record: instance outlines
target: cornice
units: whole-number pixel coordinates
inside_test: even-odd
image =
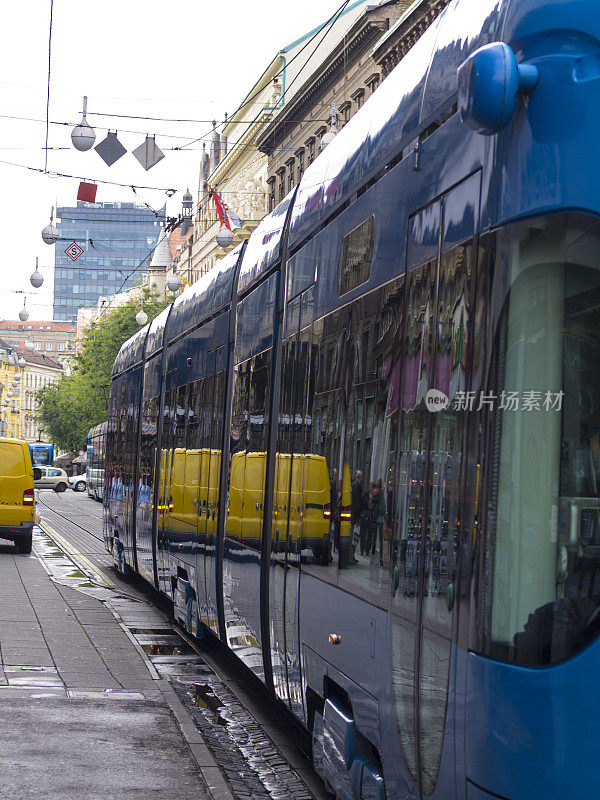
[[[243,156],[252,156],[256,155],[256,140],[263,126],[269,122],[271,117],[271,113],[266,112],[251,125],[249,125],[244,135],[228,153],[225,157],[217,166],[209,176],[208,181],[209,185],[214,186],[226,179],[231,174],[232,176],[236,174]],[[239,165],[233,173],[232,172],[234,165]]]
[[[391,71],[414,45],[445,7],[449,4],[450,0],[422,0],[421,4],[410,7],[406,13],[373,50],[372,55],[375,61],[382,68],[382,76],[386,77]]]
[[[259,138],[257,144],[260,151],[270,156],[272,151],[287,134],[286,126],[307,118],[307,111],[313,107],[317,98],[325,93],[330,86],[335,83],[339,74],[346,67],[353,66],[374,41],[381,37],[382,33],[387,27],[386,20],[366,19],[350,40],[339,44],[326,63],[320,67],[308,80],[293,99],[273,121],[269,127]]]

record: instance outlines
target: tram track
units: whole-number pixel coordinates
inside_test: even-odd
[[[36,498],[36,503],[42,506],[52,513],[60,517],[72,525],[78,528],[92,538],[102,543],[104,542],[103,537],[97,535],[81,525],[69,516],[53,508],[43,501],[40,496],[38,491]],[[86,512],[79,512],[77,516],[85,516],[94,519],[93,515]],[[57,495],[57,499],[59,499],[61,495]]]

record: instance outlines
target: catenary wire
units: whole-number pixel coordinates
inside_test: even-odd
[[[273,76],[273,80],[283,74],[284,70],[290,66],[312,42],[321,31],[327,26],[334,23],[343,12],[351,0],[344,0],[341,6],[335,11],[333,15],[320,26],[290,61],[277,73]],[[259,89],[249,98],[238,106],[231,119],[234,119],[236,114],[248,105],[262,93],[263,89]],[[213,125],[211,129],[207,133],[186,145],[183,145],[181,149],[186,149],[191,145],[207,137],[216,129],[217,125]],[[310,60],[316,49],[315,50],[300,69],[296,75],[294,80],[300,75]],[[289,91],[289,85],[286,90]]]
[[[300,76],[304,68],[308,63],[316,52],[331,29],[350,0],[346,0],[335,13],[314,35],[306,44],[307,45],[315,39],[318,33],[320,33],[325,27],[326,25],[330,26],[325,31],[311,52],[302,68],[298,72],[290,82],[286,90],[287,92]],[[233,167],[233,162],[220,179],[215,188],[221,185],[228,175]],[[242,152],[249,148],[245,146]],[[255,118],[257,119],[259,115]]]
[[[48,66],[47,89],[46,112],[45,154],[44,172],[47,170],[48,158],[49,119],[50,92],[51,82],[51,63],[52,41],[53,15],[53,0],[50,0],[49,38],[48,47]]]

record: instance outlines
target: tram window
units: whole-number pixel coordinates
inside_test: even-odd
[[[150,503],[150,493],[154,478],[157,425],[158,396],[144,400],[142,415],[142,429],[140,457],[140,470],[139,483],[140,489],[137,503]]]
[[[373,259],[375,232],[375,219],[373,214],[343,237],[341,247],[338,269],[338,294],[341,296],[367,281],[370,277]]]
[[[242,537],[245,545],[259,550],[262,538],[266,465],[266,454],[268,447],[268,433],[270,393],[272,366],[272,350],[268,350],[252,358],[249,380],[248,407],[248,424],[247,435],[248,445],[245,468],[242,512]]]
[[[201,396],[201,387],[202,380],[191,382],[189,390],[187,404],[186,450],[197,449],[201,446],[201,431],[202,419],[200,406]]]
[[[324,518],[329,521],[330,553],[320,550],[302,547],[302,567],[325,579],[337,581],[342,586],[377,603],[385,604],[392,554],[393,524],[393,487],[388,475],[390,459],[394,460],[400,374],[399,369],[404,289],[404,278],[399,278],[314,324],[313,339],[314,344],[307,420],[311,423],[304,452],[323,462],[323,475],[317,480],[322,489],[320,501],[308,497],[309,485],[305,480],[305,506],[321,505]],[[311,470],[320,469],[316,460]]]
[[[244,495],[244,484],[246,464],[246,453],[248,442],[248,401],[250,366],[250,360],[234,367],[230,441],[230,458],[228,480],[226,534],[233,539],[241,541],[242,537],[242,506]]]
[[[566,659],[600,632],[600,376],[600,227],[598,222],[575,214],[518,223],[497,233],[494,271],[488,304],[489,327],[494,333],[489,393],[497,398],[495,407],[486,411],[488,451],[484,455],[485,516],[482,522],[484,541],[479,560],[478,645],[485,653],[525,664],[542,665]],[[494,320],[493,308],[502,309]]]
[[[187,401],[186,402],[187,386],[182,386],[177,389],[176,400],[173,448],[185,448],[186,419]]]

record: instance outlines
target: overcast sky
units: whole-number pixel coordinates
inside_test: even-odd
[[[300,5],[273,0],[206,2],[199,0],[144,1],[108,0],[94,4],[75,0],[54,0],[50,94],[50,121],[69,123],[50,127],[47,169],[89,179],[177,189],[178,193],[167,205],[168,214],[179,213],[182,193],[188,185],[196,198],[200,143],[185,152],[167,150],[209,132],[211,123],[157,122],[140,119],[116,119],[96,113],[201,120],[223,119],[224,112],[231,114],[278,51],[330,17],[341,4],[341,0],[303,0]],[[40,239],[53,205],[75,205],[79,179],[55,177],[0,163],[0,197],[2,226],[0,300],[0,318],[16,320],[24,298],[14,290],[25,290],[32,319],[51,319],[53,249]],[[10,20],[0,31],[0,160],[45,169],[45,154],[50,0],[22,0],[11,5]],[[157,134],[157,142],[167,157],[147,173],[129,152],[108,169],[94,150],[82,154],[71,148],[70,131],[80,119],[83,94],[88,95],[88,120],[97,130],[96,144],[105,137],[107,127],[118,132],[120,141],[130,151],[143,142],[146,134]],[[99,185],[96,201],[145,201],[157,209],[167,200],[164,192],[145,190],[136,198],[131,190]],[[45,279],[43,288],[35,291],[28,282],[37,256]]]

